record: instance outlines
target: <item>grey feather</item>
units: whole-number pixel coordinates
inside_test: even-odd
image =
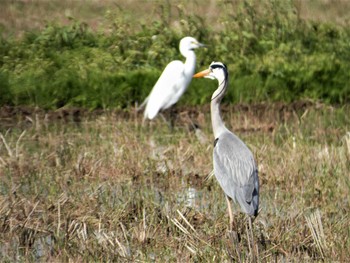
[[[259,190],[258,173],[254,158],[251,152],[245,144],[235,135],[228,131],[223,133],[217,138],[213,153],[214,167],[214,172],[217,179],[225,194],[235,201],[239,203],[244,212],[250,215],[257,215],[259,199]]]
[[[259,187],[258,170],[253,155],[246,145],[234,134],[227,129],[221,117],[220,108],[220,103],[226,92],[228,84],[228,74],[227,67],[221,62],[212,62],[207,70],[197,73],[194,77],[204,77],[218,80],[219,85],[212,95],[211,104],[211,119],[213,131],[215,137],[213,154],[214,172],[215,176],[226,195],[239,204],[242,210],[247,214],[253,216],[257,216],[259,204]],[[233,218],[229,208],[230,220]]]

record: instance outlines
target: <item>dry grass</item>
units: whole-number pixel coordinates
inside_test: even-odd
[[[212,169],[211,159],[212,143],[208,107],[180,111],[176,126],[172,131],[159,119],[147,127],[140,127],[141,117],[133,113],[111,112],[90,115],[74,122],[69,114],[64,118],[54,121],[40,112],[22,116],[12,116],[16,121],[11,128],[1,129],[0,148],[0,175],[2,183],[0,187],[0,261],[75,261],[189,262],[198,261],[226,262],[234,258],[243,262],[251,261],[255,258],[263,262],[278,261],[335,260],[344,262],[349,260],[350,249],[349,228],[350,153],[349,120],[349,107],[338,109],[308,103],[289,105],[244,105],[233,107],[223,107],[225,121],[250,147],[256,155],[259,165],[261,185],[261,212],[254,223],[253,235],[244,223],[244,218],[238,211],[236,215],[240,220],[240,242],[236,247],[228,233],[228,220],[224,195],[214,179],[205,180]],[[202,128],[193,130],[190,119]]]
[[[212,24],[212,21],[216,21],[223,8],[227,8],[224,1],[207,0],[206,3],[194,1],[171,1],[171,5],[166,2],[142,1],[137,0],[125,1],[121,1],[105,0],[101,1],[89,0],[83,1],[61,0],[20,0],[16,1],[8,0],[3,0],[1,4],[0,15],[0,29],[5,36],[12,35],[19,36],[28,31],[42,29],[47,23],[56,22],[63,24],[67,24],[72,18],[77,20],[86,22],[93,29],[103,28],[107,31],[112,21],[106,19],[112,12],[117,12],[118,16],[123,15],[126,20],[131,24],[136,27],[142,22],[149,23],[160,19],[165,10],[171,8],[172,10],[168,18],[175,27],[181,22],[178,19],[178,8],[189,14],[196,14],[207,20],[213,27],[220,27]],[[294,5],[299,14],[300,18],[309,20],[336,23],[342,25],[348,25],[349,21],[350,2],[341,0],[325,0],[311,1],[295,0]],[[243,4],[243,1],[232,1],[232,8],[237,9],[239,5]],[[255,5],[261,4],[258,0]]]

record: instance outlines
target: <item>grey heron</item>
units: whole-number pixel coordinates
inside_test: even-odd
[[[190,83],[195,70],[196,57],[194,49],[205,46],[192,37],[185,37],[181,39],[179,46],[180,52],[186,59],[185,63],[179,60],[175,60],[169,63],[164,70],[148,96],[139,108],[142,108],[145,104],[144,119],[148,119],[153,120],[160,110],[164,110],[169,108],[177,102],[183,94]]]
[[[209,68],[192,76],[196,78],[205,77],[203,78],[217,79],[219,84],[212,96],[211,101],[211,117],[213,132],[215,137],[213,153],[213,163],[215,176],[226,196],[230,221],[230,230],[234,223],[234,221],[230,203],[230,199],[239,203],[242,211],[248,215],[256,217],[258,213],[259,201],[259,182],[257,166],[252,153],[243,141],[230,131],[226,127],[221,117],[220,108],[220,103],[226,92],[228,84],[228,73],[227,68],[222,62],[211,62]]]

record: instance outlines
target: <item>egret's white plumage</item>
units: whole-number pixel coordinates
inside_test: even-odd
[[[185,63],[178,60],[173,61],[168,64],[154,86],[149,96],[147,97],[142,105],[146,104],[144,115],[144,119],[153,119],[158,113],[161,110],[167,109],[177,102],[185,91],[191,81],[195,69],[196,57],[194,51],[196,48],[204,46],[192,37],[186,37],[181,40],[179,46],[180,52],[186,59]]]
[[[243,212],[251,216],[257,216],[259,203],[259,183],[257,166],[252,153],[246,145],[233,133],[227,129],[222,120],[220,112],[220,103],[226,91],[228,84],[228,74],[225,64],[218,62],[213,62],[207,70],[198,73],[193,77],[204,77],[218,80],[219,84],[217,90],[213,93],[211,103],[211,116],[213,131],[215,137],[213,155],[214,174],[225,194],[233,200],[238,202]],[[230,220],[233,220],[233,216],[229,206]]]

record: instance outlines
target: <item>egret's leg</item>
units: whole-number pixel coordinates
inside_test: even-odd
[[[159,114],[163,120],[167,125],[170,130],[172,130],[173,126],[172,128],[171,120],[169,123],[161,111]]]
[[[149,99],[149,95],[143,102],[140,106],[137,106],[137,103],[136,106],[136,112],[138,112],[144,109]]]
[[[146,119],[144,117],[142,120],[142,127],[145,127],[146,123]]]
[[[176,122],[178,112],[176,104],[174,105],[170,108],[170,123],[172,130],[175,126],[175,120]]]

